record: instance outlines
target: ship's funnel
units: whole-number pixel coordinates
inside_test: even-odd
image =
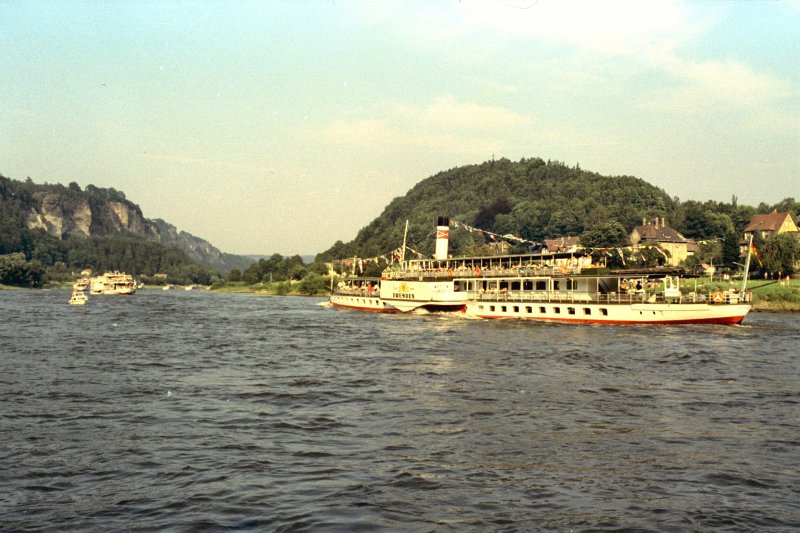
[[[441,216],[437,218],[436,240],[435,255],[435,259],[440,260],[446,260],[448,256],[449,223],[449,218]]]

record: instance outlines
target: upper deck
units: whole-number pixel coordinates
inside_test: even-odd
[[[538,253],[532,254],[475,257],[457,257],[444,260],[428,259],[413,259],[389,266],[382,272],[382,279],[392,280],[427,281],[463,278],[562,277],[587,276],[598,277],[638,277],[642,278],[684,275],[685,271],[673,267],[638,269],[607,269],[604,262],[593,260],[592,256],[567,253]]]

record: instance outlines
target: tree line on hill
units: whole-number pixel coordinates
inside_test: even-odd
[[[792,213],[796,221],[800,215],[800,204],[791,197],[771,206],[763,202],[756,207],[739,204],[735,194],[730,202],[681,200],[638,178],[627,176],[610,177],[568,166],[561,162],[531,158],[513,162],[505,158],[443,171],[420,182],[405,195],[390,202],[381,215],[359,231],[355,239],[347,243],[338,241],[329,249],[318,255],[317,262],[352,257],[379,257],[402,244],[405,221],[409,221],[408,241],[411,248],[428,251],[433,249],[435,237],[434,222],[439,215],[500,235],[510,234],[534,242],[570,235],[580,237],[582,245],[589,247],[618,247],[627,245],[630,232],[645,219],[665,218],[670,226],[688,238],[701,242],[701,250],[690,262],[708,262],[733,268],[740,261],[739,244],[744,229],[755,214],[775,211]],[[450,249],[452,255],[485,255],[492,252],[485,236],[475,232],[450,231]],[[515,244],[513,252],[531,252],[531,244]]]

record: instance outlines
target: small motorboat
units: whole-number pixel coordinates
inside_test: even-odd
[[[84,292],[80,290],[74,290],[69,301],[69,305],[84,305],[88,302],[88,298]]]

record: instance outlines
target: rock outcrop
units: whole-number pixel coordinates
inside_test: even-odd
[[[75,182],[66,187],[60,184],[35,184],[31,181],[19,182],[0,176],[0,199],[2,212],[15,213],[15,219],[20,220],[27,229],[39,229],[60,240],[124,234],[158,242],[166,246],[174,246],[184,251],[193,259],[204,266],[224,272],[232,268],[246,267],[253,259],[224,253],[207,241],[183,231],[161,219],[152,220],[145,218],[139,206],[125,198],[124,193],[111,189],[103,189],[89,185],[83,191]]]

